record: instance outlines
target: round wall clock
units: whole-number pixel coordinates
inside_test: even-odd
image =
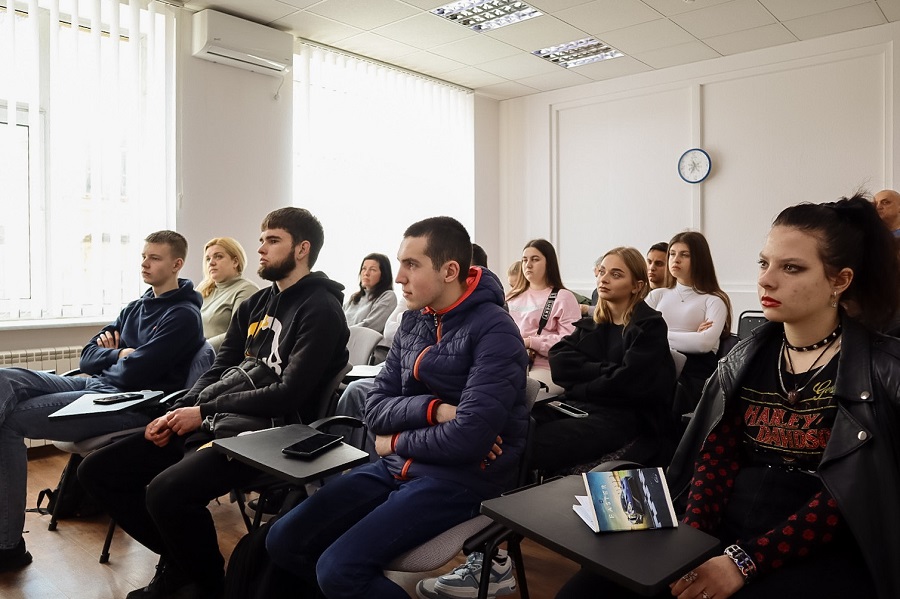
[[[700,183],[708,177],[711,169],[711,161],[708,153],[702,149],[698,148],[688,149],[678,160],[678,172],[681,178],[685,181],[693,184]]]

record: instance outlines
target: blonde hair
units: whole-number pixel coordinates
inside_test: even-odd
[[[635,282],[643,282],[636,293],[632,295],[623,316],[623,323],[627,328],[635,306],[646,297],[649,291],[649,282],[646,263],[643,255],[636,249],[632,247],[617,247],[608,251],[601,257],[600,262],[608,256],[614,255],[622,259]],[[606,300],[599,298],[593,317],[594,321],[599,324],[612,322],[612,317]]]
[[[215,281],[210,277],[208,263],[206,260],[206,251],[212,246],[217,245],[224,249],[227,255],[231,258],[237,261],[236,269],[238,277],[241,275],[246,265],[247,260],[245,251],[238,241],[229,237],[217,237],[210,240],[205,244],[203,252],[203,267],[204,279],[196,288],[203,298],[209,297],[213,292],[215,288]]]

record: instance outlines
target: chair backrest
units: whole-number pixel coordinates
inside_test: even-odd
[[[728,334],[730,335],[720,340],[719,348],[717,352],[716,358],[720,359],[724,357],[736,346],[740,339],[736,334]]]
[[[671,355],[675,364],[675,377],[676,381],[678,380],[686,363],[687,356],[676,350],[670,348]]]
[[[528,411],[530,414],[541,388],[541,382],[538,380],[531,377],[526,377],[526,389],[525,393],[526,405]]]
[[[768,321],[764,316],[762,311],[749,310],[741,313],[739,317],[738,332],[737,334],[738,338],[742,340],[746,338],[758,327]]]
[[[365,365],[369,364],[374,350],[378,343],[383,339],[383,335],[375,330],[360,326],[350,327],[350,335],[348,343],[349,359],[350,366]]]
[[[208,341],[204,341],[203,345],[195,354],[191,362],[186,380],[185,387],[189,389],[193,386],[196,381],[211,367],[215,359],[216,352]]]
[[[347,374],[352,369],[352,365],[348,363],[331,380],[322,387],[321,394],[318,400],[317,420],[334,415],[337,404],[339,398],[337,392],[339,386]]]

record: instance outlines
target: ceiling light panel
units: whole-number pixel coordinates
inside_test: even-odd
[[[595,62],[625,56],[622,52],[597,39],[590,37],[538,50],[532,52],[534,55],[566,68],[572,68]]]
[[[482,32],[496,29],[542,15],[540,11],[519,0],[459,0],[432,10],[431,12],[436,15],[469,28],[477,32]]]

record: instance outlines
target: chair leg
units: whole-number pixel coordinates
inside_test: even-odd
[[[112,517],[110,520],[106,537],[99,560],[99,564],[108,563],[110,554],[109,551],[116,527],[116,522]]]
[[[251,532],[254,530],[253,523],[250,519],[246,514],[245,509],[245,501],[244,503],[245,494],[241,491],[237,490],[235,494],[235,500],[238,505],[239,511],[242,518],[249,534]]]
[[[518,579],[518,584],[519,594],[521,599],[529,599],[529,596],[523,558],[520,545],[523,536],[514,533],[510,537],[507,543],[508,553],[512,557]]]
[[[76,471],[83,458],[77,453],[71,454],[63,473],[57,491],[57,497],[48,527],[49,532],[57,530],[58,512],[60,504],[60,498],[65,496],[66,490],[72,480],[77,476]]]

